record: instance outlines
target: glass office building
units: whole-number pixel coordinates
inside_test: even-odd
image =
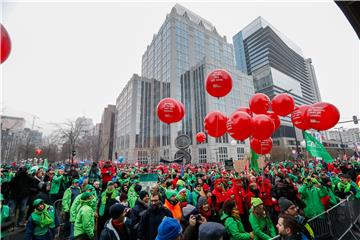
[[[263,93],[267,95],[272,99],[276,94],[291,90],[289,94],[294,98],[296,105],[311,104],[321,100],[319,90],[313,65],[311,63],[311,59],[305,59],[300,48],[260,16],[233,37],[234,48],[235,50],[236,68],[244,73],[251,74],[253,77],[255,91]],[[295,130],[291,125],[290,118],[282,118],[282,127],[272,136],[276,138],[282,137],[291,138],[295,138]]]

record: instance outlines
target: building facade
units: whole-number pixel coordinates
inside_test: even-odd
[[[165,159],[172,160],[177,150],[174,143],[177,136],[185,133],[192,138],[192,145],[189,150],[192,156],[193,162],[213,162],[219,161],[229,157],[237,158],[237,154],[230,154],[227,148],[232,146],[228,137],[221,149],[203,150],[199,153],[194,137],[198,130],[203,130],[203,120],[208,111],[219,110],[229,115],[237,108],[243,105],[247,105],[249,99],[254,92],[252,78],[239,71],[235,70],[234,53],[233,45],[227,42],[226,37],[219,35],[214,25],[180,5],[176,4],[167,16],[158,33],[154,35],[152,42],[147,48],[142,57],[142,76],[149,79],[155,79],[153,88],[154,92],[151,106],[153,107],[150,133],[152,141],[147,156],[155,155]],[[234,82],[234,89],[229,95],[219,100],[208,95],[205,91],[204,82],[208,73],[217,68],[227,69],[232,75]],[[168,96],[184,102],[186,112],[183,122],[168,125],[160,122],[156,115],[156,107],[159,101]],[[235,145],[244,146],[237,143]],[[219,155],[216,159],[215,155]]]
[[[341,142],[342,141],[344,143],[355,143],[360,142],[360,137],[359,128],[353,128],[349,129],[339,128],[338,130],[334,131],[327,131],[323,132],[323,135],[324,139],[328,140],[332,140]]]
[[[114,158],[113,153],[113,147],[114,131],[115,111],[116,107],[115,105],[111,105],[109,104],[108,106],[104,108],[103,115],[102,113],[101,124],[98,126],[102,129],[99,130],[100,141],[99,148],[100,159],[107,160],[111,160]]]
[[[321,100],[320,94],[314,69],[311,59],[304,58],[300,48],[265,20],[261,17],[258,17],[233,37],[235,53],[236,65],[237,69],[253,76],[255,91],[268,95],[271,99],[277,94],[288,91],[290,95],[294,98],[296,105],[312,104]],[[288,116],[282,119],[281,127],[274,133],[273,138],[278,138],[279,145],[289,146],[288,141],[299,141],[303,138],[301,132],[294,129]]]

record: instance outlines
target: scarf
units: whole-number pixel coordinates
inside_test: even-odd
[[[35,214],[39,217],[39,221],[38,223],[40,226],[42,228],[48,225],[51,225],[54,221],[51,217],[48,211],[49,206],[47,205],[45,205],[45,208],[41,211],[35,209],[34,214]]]
[[[187,201],[187,200],[186,196],[181,196],[183,195],[178,194],[176,198],[178,201],[182,203]]]
[[[204,211],[201,207],[200,209],[200,214],[204,217],[205,217],[207,221],[209,220],[212,215],[212,211],[209,209],[208,211]]]

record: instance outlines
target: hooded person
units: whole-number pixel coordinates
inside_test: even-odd
[[[321,198],[325,196],[326,192],[322,189],[321,190],[321,185],[315,178],[311,178],[309,177],[304,180],[304,184],[300,187],[299,192],[302,200],[305,202],[306,206],[304,210],[305,217],[310,218],[314,217],[324,212],[324,206],[321,201]]]
[[[51,240],[54,238],[56,229],[59,224],[56,214],[55,210],[52,206],[45,204],[42,199],[34,199],[33,206],[35,207],[34,211],[29,218],[26,227],[24,236],[24,240]]]
[[[134,230],[137,231],[138,225],[140,221],[141,217],[145,212],[148,208],[149,202],[149,194],[145,191],[140,191],[139,196],[140,197],[136,200],[135,205],[132,209],[130,214],[130,218],[132,223],[134,226]]]
[[[177,195],[175,190],[168,189],[165,193],[166,197],[164,205],[164,207],[168,209],[172,214],[172,216],[180,222],[180,221],[182,217],[182,213],[180,204],[176,197],[176,195]]]
[[[184,206],[185,208],[188,203],[187,198],[187,189],[185,188],[181,188],[181,191],[180,189],[176,197],[176,198],[179,202],[181,207],[183,208]]]
[[[1,229],[0,236],[1,239],[7,236],[7,232],[12,226],[15,226],[15,222],[13,218],[10,213],[10,208],[6,205],[3,204],[4,199],[3,194],[0,193],[0,209],[1,213],[0,218]]]
[[[242,180],[240,179],[234,179],[233,182],[232,186],[227,192],[230,198],[234,199],[236,203],[238,209],[240,213],[240,215],[244,215],[243,200],[245,197],[245,191],[242,184]]]
[[[142,188],[142,186],[141,185],[136,183],[137,184],[135,184],[130,187],[127,196],[128,194],[128,203],[130,208],[133,208],[135,205],[135,203],[138,198],[140,192]]]
[[[84,192],[81,196],[80,205],[78,209],[78,213],[77,213],[74,225],[74,239],[77,240],[89,240],[94,238],[94,231],[95,225],[94,221],[95,213],[91,206],[91,199],[94,198],[94,194],[91,192]]]
[[[276,231],[274,226],[270,218],[267,214],[264,207],[263,202],[260,198],[252,198],[251,201],[252,209],[251,207],[250,212],[249,221],[253,230],[254,235],[254,239],[270,239],[276,236]]]
[[[70,208],[75,199],[81,192],[81,190],[79,186],[79,181],[78,179],[74,179],[73,181],[72,179],[72,185],[68,188],[65,191],[62,200],[62,211],[64,212],[65,216],[65,222],[66,228],[65,226],[65,231],[64,235],[66,235],[66,236],[71,233],[70,220]]]
[[[212,192],[213,198],[215,198],[215,210],[219,213],[222,208],[223,203],[229,198],[228,194],[225,191],[223,187],[221,179],[217,179],[214,184],[214,189]]]
[[[211,208],[206,197],[200,197],[198,200],[197,207],[201,216],[202,216],[207,220],[205,221],[218,222],[220,221],[219,214],[212,209]]]
[[[178,221],[175,220],[177,219],[166,217],[161,223],[158,228],[158,234],[155,240],[181,240],[182,229],[181,226]]]
[[[225,228],[222,224],[214,222],[207,222],[200,225],[199,230],[198,240],[222,240],[225,234]]]
[[[130,219],[126,217],[127,211],[128,209],[123,205],[118,203],[113,205],[110,208],[110,213],[111,219],[107,221],[100,235],[100,236],[99,240],[129,240],[134,239],[132,236],[132,223]]]
[[[192,205],[188,204],[186,207],[182,208],[182,219],[180,223],[181,223],[183,230],[184,228],[183,240],[187,240],[196,239],[198,235],[199,227],[199,225],[207,221],[206,220],[206,219],[199,214],[199,210]]]

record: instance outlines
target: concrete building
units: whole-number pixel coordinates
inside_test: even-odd
[[[109,104],[106,108],[105,106],[102,116],[101,120],[99,136],[100,136],[100,147],[99,151],[100,155],[100,159],[106,160],[110,160],[114,159],[113,152],[114,127],[115,115],[115,111],[116,107],[115,105],[111,105]]]
[[[186,109],[185,119],[179,123],[169,125],[161,123],[157,117],[153,116],[151,132],[154,140],[147,155],[153,155],[172,160],[176,151],[174,140],[179,135],[185,133],[194,140],[190,151],[194,162],[207,162],[221,161],[231,157],[237,160],[238,156],[227,148],[235,149],[230,143],[229,137],[225,136],[228,140],[219,148],[208,146],[206,153],[200,152],[195,143],[194,136],[198,130],[202,128],[203,117],[212,110],[221,110],[228,115],[239,106],[248,104],[249,99],[254,92],[252,78],[240,72],[235,70],[234,51],[232,44],[228,43],[225,36],[221,36],[213,24],[180,5],[176,4],[167,16],[158,33],[154,35],[152,42],[147,48],[142,58],[142,76],[151,79],[157,79],[154,88],[153,110],[162,98],[171,97],[183,101]],[[204,83],[196,82],[200,79],[205,80],[208,73],[216,68],[222,68],[228,70],[233,76],[235,88],[229,95],[219,100],[208,95],[205,90]],[[189,96],[196,97],[193,87],[197,87],[205,96],[197,102],[188,100]],[[196,104],[204,107],[196,123],[194,114],[200,114],[195,109]],[[239,142],[239,148],[245,148]],[[200,76],[194,76],[197,72]],[[199,74],[201,68],[203,71]]]
[[[342,141],[344,143],[353,143],[360,142],[360,137],[359,128],[343,129],[345,128],[339,128],[335,131],[326,131],[323,133],[323,137],[327,140],[332,140],[341,142]]]
[[[233,38],[235,52],[236,66],[239,70],[253,76],[255,91],[266,94],[272,99],[276,94],[291,90],[289,94],[294,98],[296,105],[311,104],[321,100],[320,94],[314,69],[310,59],[304,58],[301,48],[299,47],[265,20],[261,17],[258,17],[239,32]],[[297,140],[301,142],[302,136],[301,131],[295,130],[291,123],[289,117],[281,118],[282,122],[281,127],[273,134],[273,138],[278,140],[274,141],[285,147],[292,145],[287,143]]]
[[[119,157],[122,156],[128,162],[134,162],[137,160],[141,163],[150,163],[152,157],[158,159],[159,155],[155,156],[153,145],[154,139],[160,141],[160,135],[153,135],[154,124],[152,124],[154,120],[154,110],[156,106],[154,102],[155,95],[153,94],[160,90],[160,82],[153,79],[148,79],[134,74],[120,93],[116,101],[115,127],[114,150]]]
[[[1,116],[1,130],[23,130],[25,127],[25,120],[24,118],[8,116]]]

